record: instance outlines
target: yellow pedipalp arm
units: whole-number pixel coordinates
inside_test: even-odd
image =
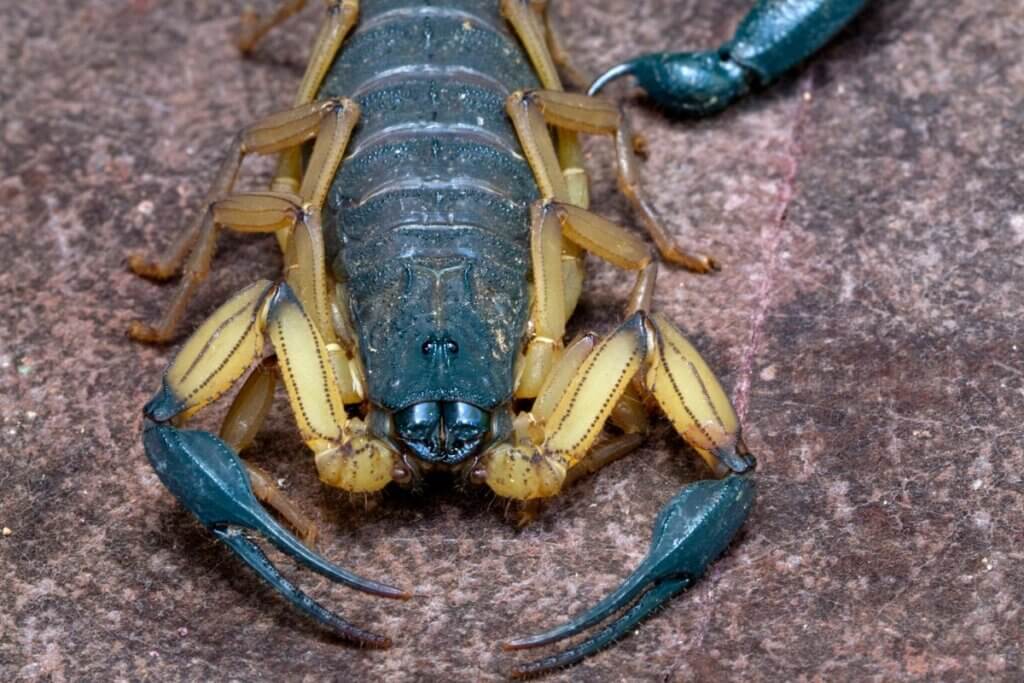
[[[545,452],[559,455],[565,459],[568,468],[578,462],[594,442],[615,405],[640,367],[647,352],[647,334],[642,316],[637,315],[631,318],[595,349],[585,360],[547,423],[546,429],[547,437],[544,446]]]
[[[296,224],[285,255],[286,281],[300,302],[304,312],[315,321],[318,330],[325,343],[329,344],[335,342],[335,337],[329,302],[324,248],[319,213],[312,209],[303,219]]]
[[[269,281],[261,280],[242,291],[215,311],[186,342],[168,369],[165,377],[168,387],[182,403],[181,419],[185,419],[226,392],[249,368],[262,352],[264,341],[258,318],[266,296],[273,286]]]
[[[646,384],[680,435],[693,446],[716,474],[722,474],[726,471],[720,459],[735,452],[739,439],[739,424],[730,400],[706,362],[675,326],[663,314],[655,314],[650,317],[657,332],[657,349],[654,362],[646,374]]]
[[[351,438],[347,443],[316,453],[315,460],[320,478],[324,483],[354,493],[367,493],[380,490],[393,480],[393,471],[398,459],[397,455],[381,441],[369,436],[362,421],[354,419],[349,422],[349,428],[352,434]]]
[[[347,418],[326,345],[313,320],[307,316],[295,295],[287,284],[282,284],[276,292],[267,315],[267,329],[278,358],[280,368],[298,426],[305,442],[316,452],[329,448],[341,439]]]
[[[532,406],[531,413],[535,421],[540,425],[544,425],[552,414],[585,360],[593,350],[597,342],[596,336],[592,334],[586,334],[568,346],[558,363],[549,374]]]

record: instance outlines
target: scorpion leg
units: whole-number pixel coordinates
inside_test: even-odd
[[[346,37],[356,23],[359,12],[359,0],[325,0],[326,8],[326,17],[315,40],[304,75],[296,94],[294,101],[295,107],[313,102],[325,76]],[[295,148],[282,152],[271,188],[276,191],[297,192],[303,175],[301,149]],[[278,240],[283,252],[286,246],[286,235],[278,232]]]
[[[180,264],[179,257],[191,251],[177,294],[157,326],[134,321],[129,330],[129,335],[140,341],[165,342],[172,338],[192,296],[208,274],[215,249],[217,229],[221,226],[244,232],[276,232],[289,227],[289,217],[267,205],[288,195],[281,193],[254,193],[230,194],[243,159],[248,154],[267,154],[298,146],[315,136],[320,143],[313,148],[319,155],[314,157],[322,169],[333,163],[336,167],[340,152],[333,151],[338,147],[342,150],[359,115],[358,105],[343,98],[303,105],[268,117],[246,128],[238,137],[207,195],[204,210],[166,262],[149,262],[135,254],[128,262],[134,271],[143,276],[160,278],[173,274]],[[324,191],[318,188],[315,198],[321,202]],[[243,214],[244,220],[236,219]]]
[[[545,123],[564,129],[585,133],[614,135],[615,143],[619,188],[640,216],[648,233],[655,242],[664,258],[696,272],[708,272],[717,268],[716,262],[709,255],[691,254],[679,247],[665,229],[640,187],[638,164],[633,144],[633,135],[624,111],[616,105],[600,98],[584,95],[546,90],[524,92],[521,97],[526,108],[539,110]]]
[[[649,267],[652,262],[651,253],[644,243],[614,223],[584,209],[565,202],[539,201],[531,209],[531,242],[534,288],[532,319],[534,336],[528,345],[522,373],[516,390],[519,397],[535,397],[559,355],[566,321],[564,286],[565,281],[562,263],[563,244],[565,240],[621,268],[638,272],[630,307],[634,311],[651,297],[655,270]]]
[[[550,45],[554,35],[546,21],[546,0],[502,0],[500,9],[526,50],[542,87],[548,90],[559,91],[563,89]],[[548,173],[564,175],[565,195],[556,197],[584,207],[589,204],[589,193],[587,185],[587,177],[582,165],[582,154],[576,133],[568,130],[559,131],[557,156],[561,166],[548,165]]]
[[[241,25],[239,34],[236,40],[236,47],[245,55],[250,55],[264,36],[276,27],[282,24],[292,16],[302,11],[306,4],[306,0],[284,0],[271,17],[264,19],[251,7],[246,7],[243,11],[240,21]]]
[[[590,77],[583,73],[572,61],[571,57],[563,44],[557,31],[553,27],[550,16],[550,2],[546,0],[530,0],[532,9],[543,24],[547,47],[552,60],[574,89],[584,92],[591,82]]]

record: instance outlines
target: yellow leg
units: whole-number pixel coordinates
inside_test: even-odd
[[[548,0],[530,0],[531,7],[543,24],[547,47],[552,60],[574,89],[585,92],[593,79],[574,65],[558,34],[551,22]]]
[[[240,453],[250,445],[261,427],[272,403],[276,381],[276,358],[269,357],[255,367],[243,385],[228,411],[221,428],[220,436],[236,453]],[[258,500],[275,510],[297,531],[305,544],[310,547],[314,546],[318,528],[276,484],[268,472],[250,463],[245,463],[253,490]]]
[[[306,0],[284,0],[271,17],[265,19],[259,16],[253,8],[247,7],[242,11],[240,32],[236,40],[236,47],[245,55],[251,54],[258,43],[269,32],[303,9],[306,4]]]
[[[313,102],[325,76],[336,56],[345,38],[354,26],[358,18],[359,10],[359,0],[326,0],[326,15],[314,43],[303,78],[297,91],[294,101],[296,106]],[[302,168],[301,149],[291,149],[282,154],[278,166],[271,188],[276,191],[298,192],[303,173]],[[283,250],[286,242],[284,235],[279,233],[279,241]],[[285,5],[290,3],[286,0]]]
[[[536,397],[542,384],[561,354],[561,341],[568,315],[566,311],[564,239],[619,267],[638,272],[632,306],[649,302],[655,271],[649,267],[652,262],[650,251],[644,243],[614,223],[570,203],[550,201],[536,203],[531,209],[531,253],[533,268],[533,308],[532,313],[533,335],[527,347],[523,368],[516,390],[517,398]]]
[[[249,154],[267,154],[298,146],[312,138],[317,138],[301,201],[322,204],[327,187],[347,144],[349,135],[359,116],[358,106],[350,100],[340,99],[302,105],[269,117],[250,126],[239,135],[207,195],[204,210],[172,251],[171,257],[165,261],[149,262],[136,255],[130,259],[130,267],[140,275],[159,278],[174,275],[185,255],[190,253],[176,296],[156,327],[133,321],[128,334],[139,341],[166,342],[172,338],[190,300],[209,272],[214,253],[218,225],[246,232],[287,232],[291,220],[280,204],[293,201],[287,193],[264,193],[230,194],[244,157]]]
[[[532,102],[540,110],[545,123],[562,129],[585,133],[613,135],[615,140],[619,188],[640,216],[649,234],[665,259],[697,272],[707,272],[717,268],[716,262],[709,256],[689,253],[678,246],[666,230],[642,191],[632,132],[624,112],[616,105],[599,97],[548,90],[525,93],[522,99],[528,103],[524,105],[528,110]]]
[[[520,398],[531,398],[537,395],[541,385],[560,355],[566,320],[562,256],[562,234],[557,218],[550,203],[538,202],[531,207],[531,256],[533,272],[533,305],[531,316],[533,335],[527,347],[523,370],[516,387],[516,396]]]

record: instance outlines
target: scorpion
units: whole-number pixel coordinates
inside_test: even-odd
[[[567,483],[634,450],[649,431],[648,411],[657,407],[706,464],[714,478],[688,484],[658,514],[648,556],[614,593],[560,627],[503,644],[509,651],[544,645],[597,628],[596,633],[576,646],[512,670],[523,677],[573,664],[616,641],[654,610],[694,583],[733,540],[754,503],[754,464],[729,399],[705,360],[668,318],[651,310],[658,261],[644,240],[591,210],[579,135],[596,134],[614,138],[618,184],[664,259],[700,273],[716,269],[714,259],[679,248],[642,193],[632,130],[622,107],[596,94],[613,79],[632,75],[654,104],[672,113],[703,117],[778,77],[821,47],[862,9],[867,0],[759,0],[727,43],[711,51],[645,55],[611,68],[583,94],[564,90],[559,70],[573,72],[546,12],[546,0],[363,0],[330,0],[292,108],[256,121],[237,134],[193,224],[164,259],[130,258],[133,271],[156,280],[183,274],[178,294],[157,326],[134,322],[130,336],[146,342],[169,342],[211,264],[218,230],[276,234],[285,260],[281,279],[254,282],[218,308],[183,344],[144,410],[143,449],[161,481],[207,528],[293,605],[349,641],[369,648],[388,648],[390,639],[350,624],[287,581],[250,536],[256,533],[305,566],[337,582],[384,598],[407,599],[409,593],[338,568],[311,549],[316,527],[261,469],[240,460],[268,413],[278,380],[283,380],[295,419],[323,483],[349,492],[374,493],[393,483],[411,487],[430,471],[443,471],[524,504],[523,519],[530,519],[530,503],[557,495]],[[566,323],[582,293],[584,255],[590,252],[635,278],[623,323],[603,339],[589,333],[565,343]],[[242,52],[249,52],[267,32],[304,7],[305,0],[285,0],[271,18],[243,14]],[[269,191],[235,190],[244,157],[280,155]],[[187,419],[241,383],[218,434],[184,428]],[[298,532],[296,537],[262,505],[266,504]]]

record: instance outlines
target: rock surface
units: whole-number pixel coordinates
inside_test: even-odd
[[[704,580],[616,647],[551,680],[1020,680],[1024,675],[1024,447],[1024,336],[1024,33],[1020,0],[874,2],[847,32],[798,72],[711,121],[670,122],[618,85],[609,94],[624,98],[651,150],[644,170],[650,195],[680,239],[714,253],[726,267],[713,277],[663,267],[655,305],[680,323],[731,388],[761,464],[759,499],[740,539]],[[185,513],[159,483],[140,451],[140,413],[172,351],[128,342],[123,331],[136,316],[153,320],[173,291],[128,274],[124,256],[134,249],[164,250],[196,208],[231,131],[291,100],[321,3],[265,42],[253,60],[240,60],[229,42],[242,2],[136,0],[57,0],[0,6],[0,298],[0,600],[0,680],[500,680],[510,658],[496,648],[501,639],[546,627],[602,597],[643,557],[656,511],[683,482],[706,475],[677,437],[654,438],[637,453],[576,485],[522,532],[505,522],[503,502],[438,484],[423,496],[391,492],[374,501],[353,500],[321,486],[281,400],[253,450],[252,460],[275,473],[320,525],[323,554],[365,575],[416,588],[419,597],[403,605],[366,599],[280,561],[289,576],[353,620],[394,636],[391,652],[358,651],[339,644],[286,606]],[[554,15],[578,64],[593,73],[639,51],[710,46],[724,40],[749,6],[748,0],[555,0]],[[244,283],[276,274],[280,262],[271,239],[224,236],[215,272],[187,316],[189,329]],[[608,331],[630,286],[623,275],[595,262],[576,327]],[[614,186],[607,143],[588,143],[596,209],[636,224]],[[256,163],[254,187],[270,167]]]

